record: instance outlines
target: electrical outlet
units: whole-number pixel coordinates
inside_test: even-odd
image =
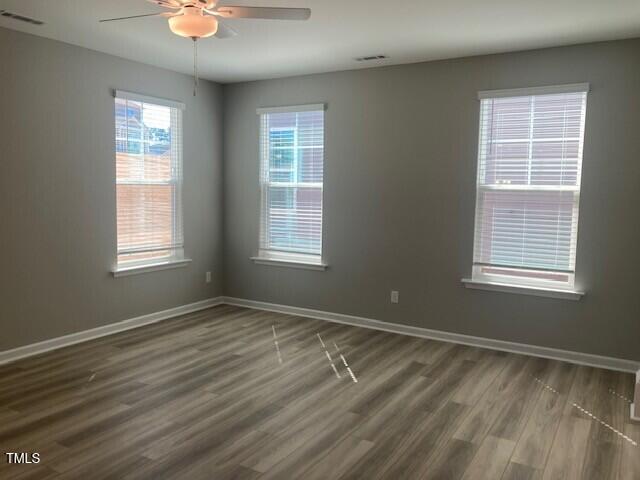
[[[207,273],[206,271],[205,279],[206,283],[211,283],[211,273],[209,270]]]
[[[397,304],[398,302],[399,304],[399,291],[391,291],[390,299],[391,303]]]

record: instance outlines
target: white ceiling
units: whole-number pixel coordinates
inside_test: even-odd
[[[203,78],[223,82],[231,82],[422,61],[640,36],[640,0],[298,0],[224,0],[222,4],[266,6],[308,7],[312,9],[311,20],[304,22],[237,19],[226,21],[240,36],[223,40],[212,38],[199,41],[200,74]],[[176,36],[169,31],[166,19],[157,17],[99,24],[97,19],[155,12],[163,9],[143,0],[0,0],[0,8],[44,21],[45,26],[34,26],[0,16],[0,26],[23,31],[185,73],[191,73],[193,68],[192,41]],[[356,63],[354,57],[385,53],[390,59]]]

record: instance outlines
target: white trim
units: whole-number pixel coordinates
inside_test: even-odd
[[[172,108],[176,108],[182,110],[186,110],[186,105],[183,103],[178,101],[155,97],[116,89],[114,91],[114,95],[116,98],[129,100],[136,101],[158,105],[166,106]]]
[[[636,405],[640,405],[640,368],[636,373],[635,377],[634,392],[634,403],[631,404],[630,409],[630,419],[637,422],[640,422],[640,408],[636,408]]]
[[[150,324],[182,315],[206,309],[222,304],[222,297],[216,297],[152,313],[91,329],[82,331],[5,351],[0,351],[0,365],[23,358],[83,342]]]
[[[585,295],[585,292],[574,290],[562,289],[546,287],[541,287],[526,285],[519,285],[486,281],[475,280],[464,278],[461,281],[467,288],[501,292],[506,293],[511,293],[570,300],[578,300]]]
[[[84,331],[0,352],[0,365],[23,358],[139,327],[186,314],[210,308],[222,304],[232,305],[301,316],[366,328],[466,345],[563,361],[577,364],[633,373],[640,370],[640,362],[577,352],[473,336],[392,323],[355,316],[231,297],[217,297],[145,315]]]
[[[180,258],[179,255],[183,255],[184,245],[182,244],[175,244],[173,245],[167,245],[151,247],[145,247],[118,249],[117,254],[122,255],[137,253],[147,253],[152,252],[172,250],[175,257]],[[140,185],[148,185],[151,183],[140,183]],[[123,185],[120,182],[119,185]]]
[[[323,271],[327,269],[329,265],[322,263],[316,263],[304,261],[289,260],[265,257],[249,257],[255,264],[294,268],[314,270],[319,271]]]
[[[256,112],[258,115],[274,113],[290,113],[294,112],[317,111],[322,111],[326,110],[326,104],[323,103],[319,104],[313,104],[299,105],[289,106],[267,107],[261,107],[256,109]]]
[[[525,96],[567,93],[589,92],[590,88],[589,83],[577,83],[573,84],[569,84],[552,86],[547,86],[520,88],[492,90],[478,91],[478,99]]]
[[[191,263],[192,259],[183,259],[179,260],[173,260],[149,264],[126,266],[120,266],[113,269],[112,273],[115,278],[140,274],[156,271],[178,268],[185,267]]]
[[[539,346],[466,335],[387,322],[355,316],[297,307],[231,297],[223,297],[223,303],[232,305],[307,317],[344,324],[423,338],[432,339],[484,348],[545,358],[601,368],[626,372],[634,372],[640,368],[640,361],[628,360]]]

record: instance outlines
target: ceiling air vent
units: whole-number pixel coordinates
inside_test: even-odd
[[[32,18],[17,14],[4,10],[0,10],[0,16],[35,25],[43,25],[44,22]]]
[[[366,61],[370,61],[384,59],[385,59],[389,58],[385,55],[372,55],[370,56],[359,57],[354,60],[361,62]]]

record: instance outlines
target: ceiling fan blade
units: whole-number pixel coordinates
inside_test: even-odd
[[[286,20],[308,20],[311,14],[311,10],[306,8],[287,8],[265,7],[257,7],[235,6],[224,5],[217,8],[214,12],[224,18],[252,18],[263,19]]]
[[[183,7],[182,3],[178,0],[146,0],[149,2],[166,8],[179,9]]]
[[[216,34],[214,35],[216,38],[223,39],[233,37],[238,35],[238,34],[235,30],[219,21],[218,24],[218,28]]]
[[[104,19],[99,20],[100,23],[107,22],[117,21],[144,17],[159,16],[165,16],[166,12],[162,12],[160,13],[156,13],[137,15],[121,17],[116,18]]]

